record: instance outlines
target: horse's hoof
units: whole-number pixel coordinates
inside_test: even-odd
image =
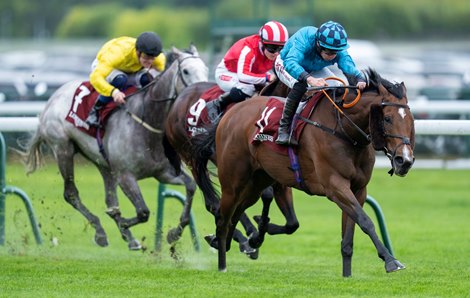
[[[170,244],[172,244],[180,239],[181,235],[180,229],[176,228],[174,228],[170,230],[167,235],[167,242]]]
[[[253,259],[257,259],[258,257],[258,250],[254,248],[253,248],[248,244],[248,240],[244,242],[239,244],[240,252],[244,253],[245,254],[250,258]]]
[[[250,259],[254,260],[258,259],[259,253],[259,249],[255,249],[254,252],[250,253],[247,254],[247,255]]]
[[[134,251],[141,250],[142,247],[139,241],[135,239],[131,240],[128,244],[129,251],[130,250]]]
[[[386,262],[385,268],[387,273],[389,273],[404,269],[406,268],[405,265],[404,265],[397,260],[393,260],[387,263]]]
[[[95,236],[94,240],[97,245],[101,247],[107,247],[108,245],[108,243],[106,235],[98,235],[99,234],[95,235]]]
[[[206,241],[212,248],[217,249],[218,249],[218,244],[216,236],[213,234],[211,234],[204,237],[204,238]]]

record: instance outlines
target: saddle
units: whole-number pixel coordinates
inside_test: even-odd
[[[284,104],[285,103],[278,98],[272,97],[267,101],[265,109],[262,112],[259,119],[254,124],[257,128],[252,139],[252,144],[257,145],[263,142],[274,151],[284,155],[288,155],[288,146],[279,145],[275,143],[278,133],[279,122],[282,115]],[[308,118],[319,101],[322,97],[323,93],[319,92],[313,95],[310,99],[301,101],[294,117],[293,122],[293,133],[296,139],[300,141],[301,134],[307,122],[298,120],[298,116]]]
[[[200,97],[189,109],[186,115],[185,121],[186,131],[189,137],[193,137],[207,131],[206,127],[211,126],[212,122],[209,117],[208,112],[206,107],[207,103],[212,101],[216,99],[225,92],[217,85],[215,85],[204,92]],[[230,104],[225,110],[226,111],[234,104]]]
[[[99,94],[94,88],[89,81],[83,81],[76,90],[72,99],[71,106],[65,120],[73,124],[75,127],[93,137],[103,137],[104,135],[106,122],[111,114],[118,106],[115,102],[112,101],[105,105],[99,112],[99,118],[102,123],[101,128],[91,127],[85,122],[99,95]],[[123,92],[127,95],[135,92],[138,88],[132,86],[128,88]]]

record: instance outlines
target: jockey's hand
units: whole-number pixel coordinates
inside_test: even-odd
[[[125,101],[125,97],[126,95],[124,93],[117,89],[115,89],[112,95],[114,102],[116,102],[118,104],[123,104],[127,101]]]
[[[361,90],[363,90],[366,86],[366,82],[360,81],[362,82],[358,82],[356,86]]]
[[[276,74],[272,73],[270,73],[269,76],[269,81],[267,82],[272,82],[276,80],[277,78]]]
[[[312,87],[319,87],[326,86],[328,85],[324,78],[315,78],[311,76],[310,75],[307,79],[307,84]]]

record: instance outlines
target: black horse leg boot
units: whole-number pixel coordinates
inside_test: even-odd
[[[98,116],[99,110],[103,109],[102,108],[106,104],[98,99],[90,112],[86,120],[86,122],[89,126],[94,127],[99,127],[100,123],[99,122],[99,114]]]
[[[275,142],[280,145],[288,145],[297,146],[298,142],[290,132],[290,128],[294,114],[295,114],[298,105],[298,101],[287,97],[284,107],[278,131],[278,136]]]

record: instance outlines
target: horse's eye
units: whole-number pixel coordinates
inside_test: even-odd
[[[189,75],[189,71],[186,69],[184,69],[183,72],[184,75]]]
[[[384,118],[384,122],[388,124],[391,124],[392,122],[392,118],[389,116],[385,116]]]

